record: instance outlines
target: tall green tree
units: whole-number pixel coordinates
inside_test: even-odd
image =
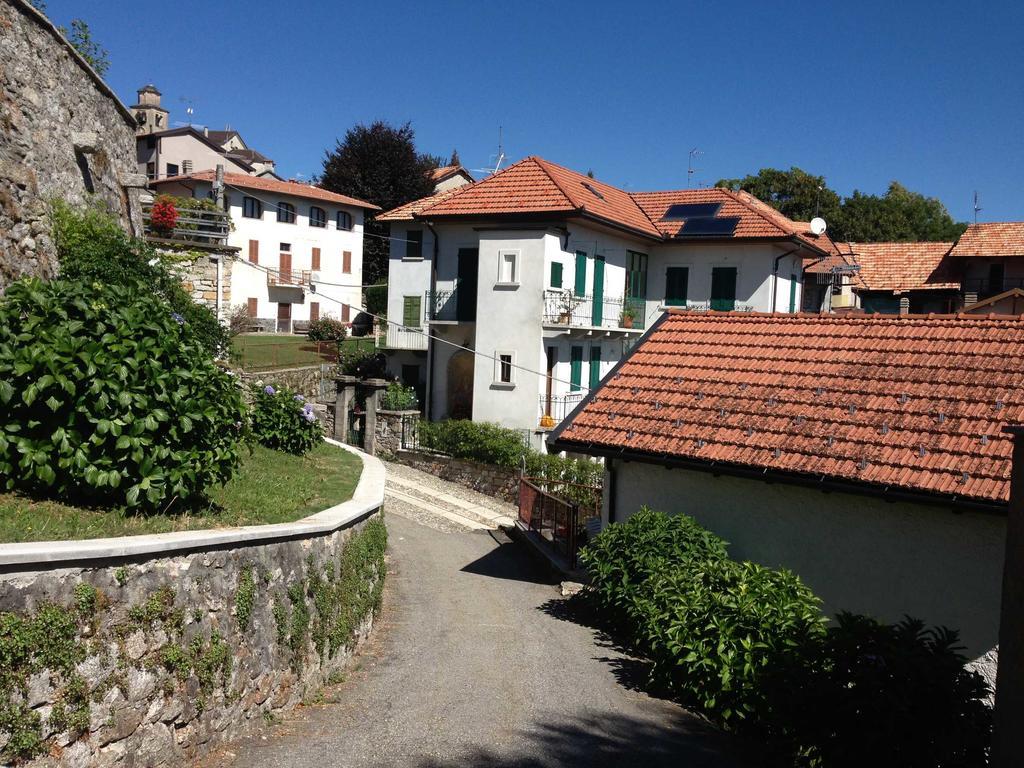
[[[830,224],[837,219],[841,203],[840,196],[827,186],[824,177],[810,174],[797,167],[791,167],[788,171],[771,168],[763,168],[755,175],[749,175],[741,179],[721,179],[714,186],[746,191],[775,208],[794,221],[807,221],[816,216],[824,217]]]
[[[358,198],[378,205],[385,211],[433,193],[431,174],[442,163],[440,158],[418,152],[415,145],[415,135],[410,123],[395,127],[381,120],[368,125],[359,124],[350,129],[333,150],[326,152],[319,184],[326,189]],[[389,226],[371,218],[363,229],[368,236],[364,241],[364,283],[371,284],[387,278]]]

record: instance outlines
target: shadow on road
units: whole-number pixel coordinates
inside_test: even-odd
[[[660,712],[658,722],[629,716],[607,714],[577,719],[571,722],[538,723],[521,731],[516,742],[499,750],[480,748],[456,758],[441,760],[429,758],[420,762],[417,768],[453,768],[457,766],[479,766],[485,768],[545,768],[583,766],[598,766],[658,768],[662,767],[683,768],[739,766],[739,762],[731,754],[722,735],[697,719],[683,715],[670,719]]]
[[[555,582],[547,573],[514,542],[499,542],[499,545],[481,557],[461,568],[462,572],[494,578],[542,584],[554,584]]]

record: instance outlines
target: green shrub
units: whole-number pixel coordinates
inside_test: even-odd
[[[310,341],[333,341],[340,342],[346,337],[346,329],[345,325],[342,321],[332,318],[324,317],[317,320],[310,321],[307,336]]]
[[[174,271],[176,260],[167,253],[155,250],[143,239],[130,237],[110,214],[97,206],[77,210],[58,200],[52,207],[53,234],[61,267],[62,278],[90,284],[96,281],[105,285],[117,285],[159,295],[184,319],[185,335],[215,357],[224,356],[229,348],[229,334],[210,309],[193,301]]]
[[[964,668],[967,659],[959,652],[957,632],[943,628],[926,629],[922,622],[907,618],[891,626],[860,615],[841,613],[820,642],[798,648],[766,678],[766,706],[755,737],[772,746],[772,761],[779,765],[824,766],[846,768],[882,764],[915,768],[985,766],[991,737],[992,712],[985,702],[990,690],[979,673]]]
[[[0,474],[6,488],[107,504],[154,509],[199,501],[211,485],[228,481],[239,462],[237,447],[246,412],[237,386],[182,329],[182,321],[163,300],[141,288],[66,280],[14,282],[0,302],[0,457]]]
[[[381,397],[380,405],[383,410],[413,410],[418,408],[418,399],[414,388],[404,386],[398,382],[391,382]]]
[[[307,453],[323,438],[322,426],[314,414],[312,405],[302,396],[287,388],[276,388],[270,385],[257,385],[252,388],[252,435],[258,442],[270,448],[300,455]]]
[[[351,345],[341,345],[339,352],[339,360],[337,368],[338,373],[342,375],[353,376],[363,379],[374,378],[383,378],[386,374],[386,359],[384,355],[362,345],[363,344]]]
[[[368,286],[364,290],[365,303],[366,311],[373,315],[381,317],[386,317],[387,313],[387,298],[388,286],[385,284]]]

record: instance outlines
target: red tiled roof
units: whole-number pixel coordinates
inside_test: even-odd
[[[457,175],[462,174],[472,179],[472,177],[461,165],[450,165],[434,169],[431,173],[431,179],[435,184]]]
[[[266,177],[257,177],[244,174],[224,173],[225,185],[241,188],[259,190],[273,193],[282,194],[363,208],[370,210],[380,210],[379,206],[351,197],[331,192],[315,186],[293,182],[288,182]],[[195,173],[151,181],[150,184],[154,186],[191,180],[214,181],[215,171],[202,171]]]
[[[995,222],[970,224],[951,250],[950,255],[956,257],[991,257],[1024,256],[1024,222]]]
[[[859,277],[863,288],[869,290],[901,291],[930,289],[957,289],[961,286],[953,277],[944,258],[952,246],[950,242],[881,242],[877,243],[850,243],[854,262],[860,266]]]
[[[1001,426],[1024,422],[1024,317],[836,315],[671,312],[652,330],[582,408],[553,435],[557,448],[615,455],[624,450],[654,460],[676,459],[699,466],[752,469],[900,491],[1000,504],[1008,500],[1011,445]]]
[[[425,208],[450,197],[463,187],[457,187],[452,189],[446,190],[427,197],[415,200],[376,216],[374,220],[387,222],[396,221],[410,221]]]

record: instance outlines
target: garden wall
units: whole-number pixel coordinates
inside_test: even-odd
[[[323,368],[334,368],[330,365],[315,365],[311,366],[265,371],[252,371],[240,372],[241,381],[247,385],[260,381],[266,384],[278,387],[287,387],[311,400],[322,399],[322,385],[326,383],[330,389],[334,382],[324,382],[325,378]],[[328,393],[323,400],[333,402],[333,393]]]
[[[45,16],[23,0],[0,0],[0,294],[7,283],[25,274],[48,278],[58,271],[56,252],[50,237],[47,202],[56,196],[78,205],[91,198],[101,201],[131,234],[141,231],[140,195],[147,179],[137,172],[135,126],[132,115]]]
[[[394,460],[446,480],[458,483],[464,486],[511,503],[517,503],[519,490],[519,472],[510,468],[500,467],[423,451],[400,450],[395,453]]]
[[[0,611],[0,717],[0,751],[7,760],[19,753],[49,752],[38,764],[111,766],[186,765],[314,693],[341,670],[370,629],[383,584],[383,464],[362,454],[364,467],[352,500],[292,524],[72,542],[0,545]]]

